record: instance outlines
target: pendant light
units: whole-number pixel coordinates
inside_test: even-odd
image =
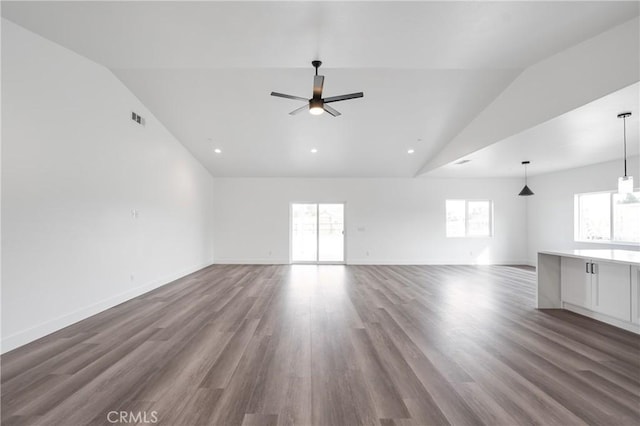
[[[530,161],[522,161],[523,166],[524,164],[525,170],[525,185],[518,195],[521,196],[529,196],[534,195],[534,193],[527,185],[527,165],[530,164]]]
[[[626,146],[626,119],[632,115],[631,112],[625,112],[617,115],[617,117],[623,119],[623,138],[624,160],[624,176],[618,177],[618,193],[623,194],[633,193],[633,176],[627,176],[627,169]]]

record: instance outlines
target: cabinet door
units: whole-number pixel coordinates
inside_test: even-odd
[[[566,257],[562,257],[561,262],[561,293],[562,301],[586,308],[591,309],[591,300],[592,296],[591,283],[591,274],[587,273],[586,269],[589,262],[586,260]]]
[[[599,262],[594,265],[594,274],[592,274],[593,298],[593,309],[598,312],[626,321],[631,321],[631,267],[627,265],[603,262]]]

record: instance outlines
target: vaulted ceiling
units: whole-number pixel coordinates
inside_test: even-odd
[[[520,173],[519,167],[497,170],[506,154],[511,162],[526,150],[549,154],[547,171],[618,158],[619,131],[609,136],[598,126],[604,146],[592,141],[592,154],[576,159],[565,153],[585,152],[583,140],[566,128],[579,129],[580,125],[625,109],[635,110],[632,127],[638,124],[638,2],[362,2],[2,2],[2,16],[109,68],[215,176],[403,177],[434,174],[457,175],[448,164],[473,153],[493,149],[468,175],[507,175]],[[310,98],[312,85],[311,59],[322,59],[325,96],[364,91],[364,98],[334,104],[343,116],[288,115],[300,102],[268,96],[272,90]],[[562,162],[549,153],[548,140],[557,140],[565,149]]]

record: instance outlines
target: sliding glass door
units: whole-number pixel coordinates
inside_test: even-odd
[[[291,256],[293,262],[316,262],[318,257],[318,211],[317,204],[292,204],[291,215]]]
[[[344,263],[344,203],[293,203],[291,207],[291,262],[296,263]]]
[[[344,263],[344,204],[318,204],[318,262],[329,262]]]

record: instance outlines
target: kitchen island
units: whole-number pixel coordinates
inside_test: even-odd
[[[640,293],[639,289],[640,261],[640,251],[618,250],[582,249],[584,250],[573,250],[543,251],[538,253],[537,279],[537,294],[536,305],[538,309],[566,309],[633,332],[640,334]]]

